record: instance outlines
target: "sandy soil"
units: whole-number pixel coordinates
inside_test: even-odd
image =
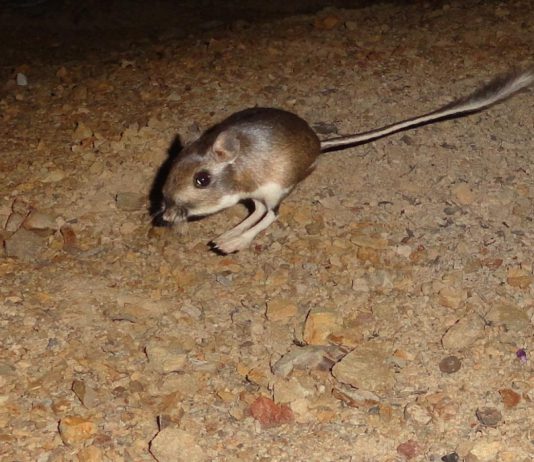
[[[302,115],[323,137],[366,130],[429,110],[469,92],[493,75],[533,64],[534,7],[531,1],[487,2],[470,1],[389,3],[352,9],[330,8],[311,13],[253,19],[216,20],[197,11],[156,29],[143,23],[134,29],[102,11],[82,14],[72,6],[51,31],[52,10],[21,20],[21,11],[3,13],[0,79],[0,227],[4,246],[0,260],[0,457],[4,461],[403,461],[530,462],[534,453],[533,417],[534,373],[532,365],[534,309],[534,92],[530,90],[482,113],[421,128],[323,157],[316,171],[283,203],[279,220],[255,240],[250,250],[224,257],[211,253],[206,243],[246,215],[246,208],[237,207],[177,229],[152,227],[148,210],[152,183],[178,136],[185,143],[235,110],[257,105],[282,107]],[[76,19],[83,32],[68,27]]]

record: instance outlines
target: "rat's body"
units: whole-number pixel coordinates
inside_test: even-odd
[[[315,133],[305,121],[293,113],[273,108],[251,108],[236,113],[208,130],[195,141],[185,147],[175,160],[163,189],[165,201],[162,216],[165,221],[172,223],[192,217],[215,213],[245,200],[252,200],[255,208],[251,215],[238,225],[220,236],[213,242],[213,246],[222,253],[231,253],[247,247],[257,234],[266,228],[276,219],[280,202],[289,194],[296,185],[311,173],[321,152],[344,148],[388,135],[392,133],[446,118],[477,112],[510,96],[534,82],[534,73],[530,71],[493,81],[467,98],[455,102],[433,112],[368,132],[320,141]]]

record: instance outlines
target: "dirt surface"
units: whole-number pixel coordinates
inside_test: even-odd
[[[531,1],[487,2],[471,1],[390,3],[351,9],[327,9],[308,14],[213,22],[197,12],[195,30],[177,29],[171,22],[156,32],[121,27],[111,15],[85,35],[45,27],[52,13],[15,22],[21,12],[5,12],[0,82],[0,226],[4,246],[0,264],[0,460],[5,461],[403,461],[527,462],[534,453],[534,373],[532,365],[534,308],[534,93],[531,89],[483,113],[428,126],[322,157],[316,171],[282,204],[280,218],[244,252],[224,257],[210,253],[207,243],[247,214],[241,206],[176,229],[152,227],[148,212],[150,187],[178,134],[185,143],[235,110],[257,105],[278,106],[300,114],[325,137],[373,128],[434,108],[468,92],[497,73],[534,64],[534,7]],[[16,24],[34,25],[40,21],[39,34]],[[105,34],[106,24],[116,25],[113,38]]]

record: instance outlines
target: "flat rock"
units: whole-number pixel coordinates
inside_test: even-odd
[[[197,443],[198,439],[194,436],[183,430],[172,427],[166,427],[159,432],[150,443],[150,452],[158,462],[201,462],[207,460],[203,450]]]
[[[55,168],[57,169],[52,169],[43,174],[41,181],[44,183],[54,183],[59,182],[65,178],[66,174],[63,170],[59,169]]]
[[[40,258],[41,254],[45,248],[46,240],[42,237],[31,231],[29,231],[23,228],[20,228],[11,236],[4,243],[6,255],[10,257],[14,257],[29,262],[34,261]]]
[[[99,447],[93,446],[90,446],[83,448],[77,453],[77,457],[79,462],[100,462],[104,460],[103,451]]]
[[[432,416],[426,408],[415,402],[411,402],[406,405],[404,411],[404,416],[406,420],[414,422],[419,425],[426,425],[430,423],[432,419]]]
[[[341,326],[342,323],[338,316],[334,311],[321,309],[312,309],[306,318],[303,330],[303,340],[310,345],[324,345],[328,344],[328,336]]]
[[[116,204],[117,208],[124,211],[135,211],[143,209],[145,205],[146,199],[145,195],[133,192],[120,192],[115,196]]]
[[[149,362],[153,369],[160,373],[167,373],[180,371],[184,368],[187,358],[187,354],[180,342],[175,339],[169,339],[163,340],[153,339],[146,345],[145,349]]]
[[[72,389],[75,394],[85,407],[90,408],[95,407],[98,403],[98,395],[96,391],[92,388],[87,385],[84,381],[78,380],[74,380],[72,385]]]
[[[463,205],[468,205],[474,202],[476,198],[475,194],[467,183],[462,183],[452,189],[453,196],[458,204]]]
[[[282,321],[295,316],[298,312],[298,307],[295,303],[290,300],[283,298],[276,298],[267,302],[266,315],[267,319],[271,321]]]
[[[348,384],[356,388],[370,391],[379,395],[383,395],[390,392],[395,382],[393,366],[387,362],[389,356],[387,346],[377,343],[369,343],[358,346],[333,367],[332,372],[333,376],[341,383]]]
[[[81,122],[78,122],[75,129],[72,133],[72,140],[76,142],[80,142],[84,139],[89,138],[93,135],[93,131],[84,123],[80,121]]]
[[[498,454],[503,444],[499,441],[477,440],[474,445],[467,455],[466,462],[492,462],[498,460]]]
[[[439,291],[438,296],[438,300],[440,304],[449,308],[454,309],[458,309],[462,304],[466,297],[466,292],[465,290],[453,287],[445,287]]]
[[[0,361],[0,376],[10,376],[15,374],[16,372],[16,368],[12,365],[6,362],[4,362]]]
[[[350,241],[358,247],[367,248],[375,250],[383,250],[389,247],[389,241],[383,237],[364,235],[366,234],[356,234],[350,237]]]
[[[344,349],[334,346],[306,345],[308,346],[300,347],[295,346],[272,366],[273,373],[279,376],[284,377],[288,376],[294,369],[307,370],[317,369],[320,370],[329,370],[345,353]]]
[[[527,289],[530,285],[534,283],[534,275],[530,272],[525,269],[518,267],[513,267],[508,270],[507,277],[507,282],[510,286],[522,289]]]
[[[11,206],[11,211],[5,224],[5,230],[12,233],[19,229],[23,222],[30,212],[31,209],[29,204],[22,200],[17,198],[13,202]]]
[[[53,231],[57,229],[57,225],[53,216],[37,210],[32,210],[28,216],[27,216],[22,224],[23,227],[28,230],[46,230]]]
[[[108,309],[104,310],[104,314],[114,321],[124,321],[128,322],[135,323],[139,322],[147,318],[149,318],[152,313],[147,309],[143,307],[136,304],[129,303],[125,303],[122,305],[114,305]]]
[[[442,344],[445,349],[451,351],[457,351],[466,348],[472,344],[483,335],[485,325],[483,319],[476,314],[470,314],[456,322],[454,325],[449,328],[442,338]]]
[[[305,387],[294,377],[287,380],[278,377],[273,384],[273,398],[276,403],[291,403],[300,399],[308,397],[313,394],[313,391]]]
[[[498,325],[505,325],[509,330],[519,331],[531,328],[530,321],[526,312],[517,307],[510,305],[501,304],[492,307],[486,316],[487,320]]]

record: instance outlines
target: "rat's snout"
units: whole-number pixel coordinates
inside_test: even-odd
[[[188,213],[186,208],[178,205],[169,201],[165,201],[162,205],[161,218],[165,223],[172,224],[177,223],[175,222],[186,221]]]

